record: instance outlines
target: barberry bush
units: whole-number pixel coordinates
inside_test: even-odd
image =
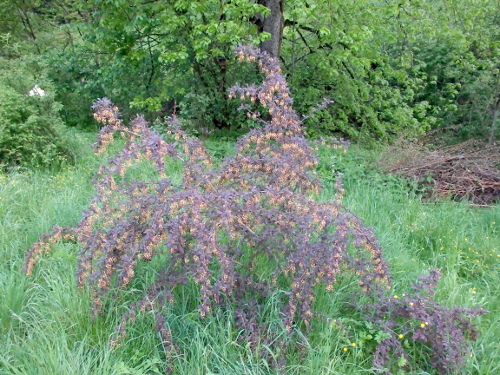
[[[441,275],[438,270],[434,269],[429,271],[428,275],[419,276],[418,281],[411,285],[409,292],[398,295],[379,291],[372,295],[372,301],[364,304],[357,304],[356,310],[362,313],[366,320],[379,330],[380,339],[374,353],[373,366],[385,374],[391,374],[391,370],[397,371],[398,369],[411,367],[416,358],[410,358],[409,349],[419,352],[423,358],[429,358],[428,365],[432,366],[439,374],[461,374],[464,364],[464,358],[469,352],[468,344],[466,339],[477,340],[477,331],[470,318],[486,312],[480,308],[474,309],[454,307],[449,307],[439,304],[434,298],[438,282]]]
[[[308,332],[315,317],[315,292],[320,288],[334,294],[337,280],[344,273],[356,274],[361,292],[372,300],[391,288],[391,278],[380,247],[371,229],[341,205],[343,189],[340,181],[336,183],[337,195],[335,201],[319,203],[317,197],[322,185],[315,171],[317,159],[304,133],[299,116],[294,112],[288,86],[277,60],[250,46],[236,49],[236,57],[243,63],[257,64],[263,76],[262,85],[236,86],[229,91],[229,98],[240,98],[249,117],[258,119],[263,124],[237,140],[235,153],[219,162],[213,160],[200,141],[187,135],[173,117],[163,137],[151,128],[140,115],[127,126],[121,118],[118,109],[107,99],[100,99],[93,106],[96,120],[103,124],[95,146],[97,153],[105,153],[121,134],[123,147],[99,168],[95,181],[95,194],[78,225],[73,228],[56,227],[32,246],[25,259],[24,271],[31,276],[38,257],[50,251],[52,245],[61,240],[73,241],[79,244],[78,285],[90,288],[93,296],[92,313],[96,318],[122,292],[129,289],[146,263],[154,265],[156,275],[125,314],[111,341],[111,345],[119,345],[126,334],[126,329],[141,311],[155,310],[156,326],[167,354],[176,351],[175,340],[164,318],[176,302],[176,290],[186,285],[195,286],[198,292],[198,311],[201,318],[222,310],[230,312],[240,333],[239,337],[255,348],[264,343],[268,347],[281,345],[281,353],[293,340],[278,339],[260,318],[269,298],[277,298],[283,325],[289,336],[301,331]],[[450,362],[465,352],[465,333],[474,329],[468,318],[477,315],[476,311],[452,310],[454,319],[435,308],[425,310],[427,315],[418,317],[431,323],[435,331],[455,329],[451,345],[444,336],[431,342],[441,350],[432,363],[440,372],[447,373]],[[374,309],[375,314],[368,318],[393,336],[399,332],[383,320],[388,317],[404,321],[414,316],[388,299],[356,308],[360,311]],[[381,370],[390,363],[389,351],[404,355],[404,348],[393,344],[389,335],[376,350],[374,365]],[[169,167],[173,162],[182,165],[181,178],[169,176]],[[416,330],[415,339],[429,337]],[[449,349],[456,348],[453,355],[448,357]],[[268,112],[261,116],[259,110]]]

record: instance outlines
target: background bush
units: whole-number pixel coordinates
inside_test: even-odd
[[[64,137],[64,125],[59,114],[61,105],[54,100],[54,89],[51,83],[47,79],[38,59],[23,58],[9,61],[1,59],[0,80],[0,166],[5,168],[16,166],[47,166],[59,164],[71,159],[71,152]],[[45,91],[45,96],[33,95],[27,95],[36,84]]]

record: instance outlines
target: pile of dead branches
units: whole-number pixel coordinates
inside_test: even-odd
[[[397,174],[416,181],[423,190],[427,192],[428,198],[445,197],[451,197],[457,200],[467,199],[475,204],[488,205],[500,201],[500,145],[489,145],[477,140],[470,140],[453,146],[443,147],[435,150],[410,142],[401,142],[389,148],[382,157],[383,165],[387,172]]]

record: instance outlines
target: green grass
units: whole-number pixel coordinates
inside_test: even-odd
[[[86,291],[77,289],[74,276],[78,249],[71,245],[57,245],[51,253],[40,261],[31,279],[20,272],[25,252],[38,237],[55,225],[76,225],[92,193],[91,180],[99,160],[90,154],[90,147],[81,147],[76,166],[69,166],[56,171],[42,171],[0,175],[0,354],[0,374],[163,374],[167,355],[155,334],[152,312],[139,316],[122,345],[112,350],[107,344],[120,317],[127,307],[127,296],[117,302],[115,307],[93,321],[89,316],[90,298]],[[402,180],[378,173],[366,163],[373,155],[353,146],[347,154],[322,150],[320,170],[325,182],[325,188],[319,198],[323,200],[333,199],[335,192],[332,187],[336,170],[344,173],[345,205],[373,228],[385,252],[394,280],[394,294],[402,294],[417,276],[432,268],[438,267],[443,275],[438,292],[439,302],[451,306],[483,307],[491,312],[478,319],[481,333],[479,339],[472,344],[472,354],[467,359],[466,373],[481,375],[500,373],[500,207],[484,209],[449,201],[434,203],[423,202],[410,186]],[[177,352],[169,357],[173,374],[376,374],[370,369],[373,344],[369,327],[354,316],[345,315],[343,307],[348,299],[346,291],[354,280],[344,280],[333,295],[319,292],[316,307],[335,321],[317,321],[309,337],[299,337],[300,349],[291,355],[284,371],[274,370],[271,364],[277,353],[269,349],[266,356],[258,355],[237,339],[240,333],[223,311],[201,321],[189,302],[193,297],[188,287],[184,303],[178,303],[167,317],[168,324],[176,338]],[[272,297],[265,313],[277,335],[285,335]],[[213,142],[208,146],[216,156],[231,152],[229,145]],[[424,365],[411,369],[407,374],[427,374],[428,368]],[[337,324],[349,326],[353,335],[347,336]],[[83,137],[80,144],[90,144],[89,137]]]

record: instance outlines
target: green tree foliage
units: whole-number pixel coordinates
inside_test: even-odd
[[[82,42],[71,47],[71,63],[65,57],[69,54],[65,51],[58,59],[56,65],[65,74],[60,83],[66,85],[69,92],[74,91],[70,83],[72,74],[76,74],[89,100],[95,99],[95,93],[112,97],[119,104],[131,104],[134,109],[147,109],[155,115],[165,115],[172,111],[175,104],[181,104],[184,117],[195,122],[198,126],[227,127],[236,109],[223,100],[236,75],[228,59],[231,49],[242,43],[259,44],[265,34],[260,35],[249,19],[258,13],[267,14],[266,8],[251,1],[220,1],[210,0],[193,2],[189,1],[150,2],[117,0],[103,2],[99,1],[87,2],[89,18],[82,21],[78,28],[82,35]],[[201,112],[205,113],[204,118],[198,118]],[[81,68],[73,71],[75,64]]]
[[[0,56],[6,57],[10,56],[18,57],[20,53],[35,53],[40,54],[63,48],[73,41],[73,36],[68,25],[82,16],[77,0],[0,0],[0,35],[4,36],[0,42]],[[15,43],[18,47],[15,54],[13,48],[5,48]]]
[[[385,138],[389,135],[415,134],[431,128],[449,127],[467,136],[475,136],[488,133],[492,135],[495,130],[495,112],[498,116],[499,101],[500,13],[498,0],[413,1],[405,0],[380,1],[364,0],[356,2],[289,0],[284,43],[289,50],[281,56],[286,61],[299,102],[310,105],[326,94],[338,102],[325,117],[309,125],[311,131],[337,130],[355,137],[364,134]],[[317,128],[323,122],[326,129]]]
[[[7,21],[0,26],[1,46],[17,44],[17,55],[4,47],[1,55],[13,57],[28,51],[43,55],[50,63],[49,75],[57,87],[57,100],[64,104],[64,119],[68,124],[82,126],[91,122],[90,110],[84,111],[98,97],[109,96],[121,107],[132,107],[124,116],[128,117],[138,110],[147,110],[151,119],[167,115],[175,111],[196,130],[250,126],[232,104],[224,100],[229,86],[242,81],[260,81],[255,70],[246,70],[229,59],[231,49],[238,44],[260,45],[271,52],[280,51],[281,62],[295,96],[297,111],[305,113],[325,97],[335,100],[335,104],[308,121],[308,131],[311,136],[335,132],[354,138],[387,139],[395,136],[420,134],[429,129],[452,129],[465,135],[489,135],[493,140],[499,111],[500,10],[497,0],[384,0],[362,0],[354,2],[335,0],[277,0],[129,1],[119,0],[79,2],[75,1],[3,0],[0,15]]]
[[[292,86],[295,90],[299,110],[303,112],[322,97],[327,96],[335,100],[336,104],[323,118],[319,117],[309,124],[310,133],[338,131],[352,137],[367,135],[383,138],[397,134],[415,134],[427,129],[434,119],[426,116],[429,108],[428,103],[424,100],[415,101],[415,92],[421,88],[421,80],[418,75],[410,76],[410,69],[394,62],[383,45],[393,36],[386,23],[380,20],[389,19],[390,5],[369,0],[347,3],[340,1],[320,1],[312,2],[296,0],[289,1],[284,42],[286,51],[283,57],[287,69],[290,73]]]
[[[390,55],[394,61],[400,61],[417,71],[423,79],[422,89],[416,91],[416,100],[427,100],[432,108],[432,115],[436,117],[436,128],[445,127],[467,136],[475,136],[485,134],[491,129],[496,100],[499,94],[499,77],[498,73],[500,53],[500,2],[492,0],[455,0],[449,1],[400,1],[392,8],[396,22],[392,23],[393,31],[397,38]]]
[[[86,112],[81,108],[89,107],[91,102],[96,96],[97,92],[86,87],[82,83],[80,76],[85,74],[85,70],[92,66],[87,56],[75,53],[78,49],[80,38],[79,26],[82,21],[89,19],[89,13],[79,1],[71,0],[0,0],[0,56],[12,60],[21,59],[25,56],[37,56],[46,66],[45,73],[55,85],[53,92],[56,100],[64,105],[60,112],[67,124],[78,125],[91,121],[90,110]],[[84,94],[93,96],[86,102]]]

